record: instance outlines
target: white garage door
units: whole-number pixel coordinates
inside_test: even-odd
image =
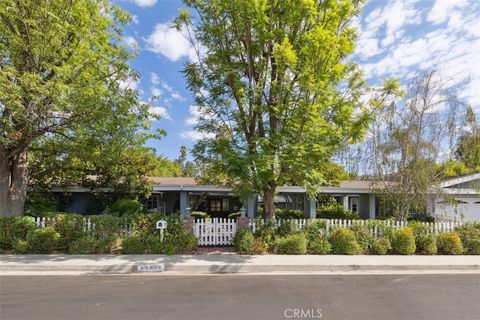
[[[466,221],[476,221],[480,220],[480,199],[476,198],[456,198],[456,204],[446,203],[442,201],[437,201],[435,211],[436,215],[453,218],[454,216],[458,221],[458,219]]]

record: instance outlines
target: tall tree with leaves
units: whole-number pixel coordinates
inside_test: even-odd
[[[33,145],[40,150],[49,146],[61,147],[62,142],[51,140],[57,137],[68,140],[105,134],[121,128],[136,130],[144,124],[148,116],[148,106],[139,104],[137,91],[124,88],[120,83],[133,80],[138,76],[128,67],[127,60],[132,56],[121,43],[121,26],[128,21],[128,14],[110,5],[108,0],[65,0],[47,1],[25,0],[0,0],[0,193],[0,213],[14,215],[22,214],[29,177],[28,157],[36,158],[50,155],[40,152],[29,155]],[[59,150],[59,161],[65,156]]]
[[[366,89],[358,66],[347,59],[353,51],[357,33],[351,21],[359,12],[362,1],[268,0],[185,0],[185,4],[193,11],[193,15],[182,9],[176,21],[178,28],[188,34],[199,54],[198,61],[187,64],[184,70],[189,89],[193,92],[202,115],[197,129],[205,134],[205,138],[196,145],[193,152],[200,166],[236,189],[242,197],[254,191],[263,195],[264,213],[267,218],[274,218],[274,196],[278,187],[294,179],[307,189],[311,198],[326,180],[318,164],[329,160],[334,151],[344,144],[360,139],[368,124],[372,110],[360,100]],[[377,107],[398,88],[395,82],[389,81],[383,94],[370,102]]]
[[[467,168],[480,173],[480,125],[474,112],[470,105],[467,109],[466,122],[462,134],[459,139],[458,144],[456,151],[456,155],[457,159],[465,164]]]

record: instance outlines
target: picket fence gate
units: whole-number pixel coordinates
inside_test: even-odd
[[[213,218],[211,219],[196,219],[194,226],[194,234],[198,240],[198,244],[207,246],[212,245],[233,245],[233,239],[235,235],[237,230],[237,226],[236,219],[218,218]]]

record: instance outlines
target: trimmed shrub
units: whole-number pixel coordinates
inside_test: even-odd
[[[304,213],[302,210],[292,209],[275,209],[275,214],[276,218],[281,219],[303,219],[304,217]]]
[[[480,255],[480,223],[467,223],[456,229],[456,230],[460,237],[466,254],[475,255]]]
[[[295,222],[291,220],[284,220],[286,221],[282,221],[275,231],[275,235],[278,236],[286,236],[292,234],[298,233],[301,231],[300,230]]]
[[[8,250],[12,250],[18,241],[22,240],[26,241],[28,233],[36,229],[35,223],[28,217],[4,217],[0,217],[0,252]]]
[[[97,252],[97,241],[93,236],[89,235],[86,235],[82,237],[75,240],[70,244],[69,249],[69,253],[72,254],[92,254]]]
[[[257,238],[262,238],[264,242],[268,245],[268,244],[272,243],[273,239],[275,235],[275,220],[269,219],[266,220],[256,219],[256,229],[254,233],[254,237]]]
[[[332,252],[335,254],[341,254],[352,255],[356,254],[361,250],[356,240],[355,234],[352,230],[345,228],[337,228],[332,231],[330,238],[330,243],[332,247]]]
[[[434,234],[427,233],[423,233],[415,236],[415,240],[416,248],[417,253],[422,254],[428,255],[432,255],[436,254],[438,250],[437,248],[437,244],[436,237]]]
[[[137,216],[142,212],[142,206],[138,200],[132,199],[122,198],[124,199],[119,199],[113,203],[109,209],[110,214],[118,217],[122,217],[130,220],[135,218]]]
[[[316,220],[316,221],[305,224],[304,231],[307,241],[307,252],[313,254],[317,254],[322,255],[327,254],[331,252],[331,246],[326,237],[322,233],[325,227],[325,221]]]
[[[381,237],[383,238],[375,239],[373,240],[370,248],[370,252],[373,254],[378,255],[385,255],[392,248],[391,243],[389,239],[385,237]]]
[[[254,239],[253,248],[253,254],[260,255],[266,254],[268,249],[268,247],[266,243],[264,242],[262,238],[256,238]]]
[[[42,253],[46,254],[51,253],[56,250],[61,237],[60,234],[51,227],[46,227],[41,229],[37,229],[28,234],[27,239],[27,246],[28,252],[35,253]]]
[[[403,228],[395,230],[393,234],[392,248],[394,253],[404,255],[411,255],[416,251],[415,239],[412,228]]]
[[[158,254],[165,253],[165,247],[162,243],[159,236],[151,236],[147,239],[146,250],[147,248],[147,253],[154,254]]]
[[[364,254],[368,253],[372,244],[373,240],[373,238],[367,226],[361,225],[353,225],[351,228],[355,235],[355,238],[359,246],[359,251],[358,253]]]
[[[307,241],[305,235],[301,233],[297,234],[290,234],[286,236],[282,237],[277,237],[274,242],[273,247],[275,253],[280,254],[306,254],[307,250]]]
[[[13,247],[13,252],[16,254],[24,254],[28,253],[28,242],[25,240],[17,240],[17,241]]]
[[[316,218],[331,219],[360,219],[359,213],[355,213],[344,208],[343,205],[335,203],[336,204],[330,204],[317,208],[316,213]]]
[[[234,245],[235,251],[239,254],[246,255],[253,254],[254,250],[254,242],[255,242],[253,234],[251,230],[249,229],[244,229],[237,231],[237,232],[234,239]]]
[[[63,252],[67,252],[69,250],[69,246],[76,240],[84,236],[86,234],[83,230],[83,217],[78,215],[72,214],[58,214],[53,219],[48,221],[48,224],[56,231],[60,234],[60,239],[58,245],[58,250]]]
[[[121,251],[122,254],[141,254],[145,253],[145,245],[139,237],[135,236],[128,236],[124,238],[123,238],[121,246],[122,246]]]
[[[439,234],[437,238],[438,252],[442,254],[453,255],[458,255],[462,254],[464,250],[462,244],[459,234],[456,232],[445,232]]]

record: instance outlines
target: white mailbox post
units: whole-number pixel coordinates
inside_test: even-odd
[[[164,237],[163,230],[167,228],[167,222],[164,220],[158,220],[156,223],[156,230],[157,228],[160,232],[160,240],[163,241],[163,235]]]

